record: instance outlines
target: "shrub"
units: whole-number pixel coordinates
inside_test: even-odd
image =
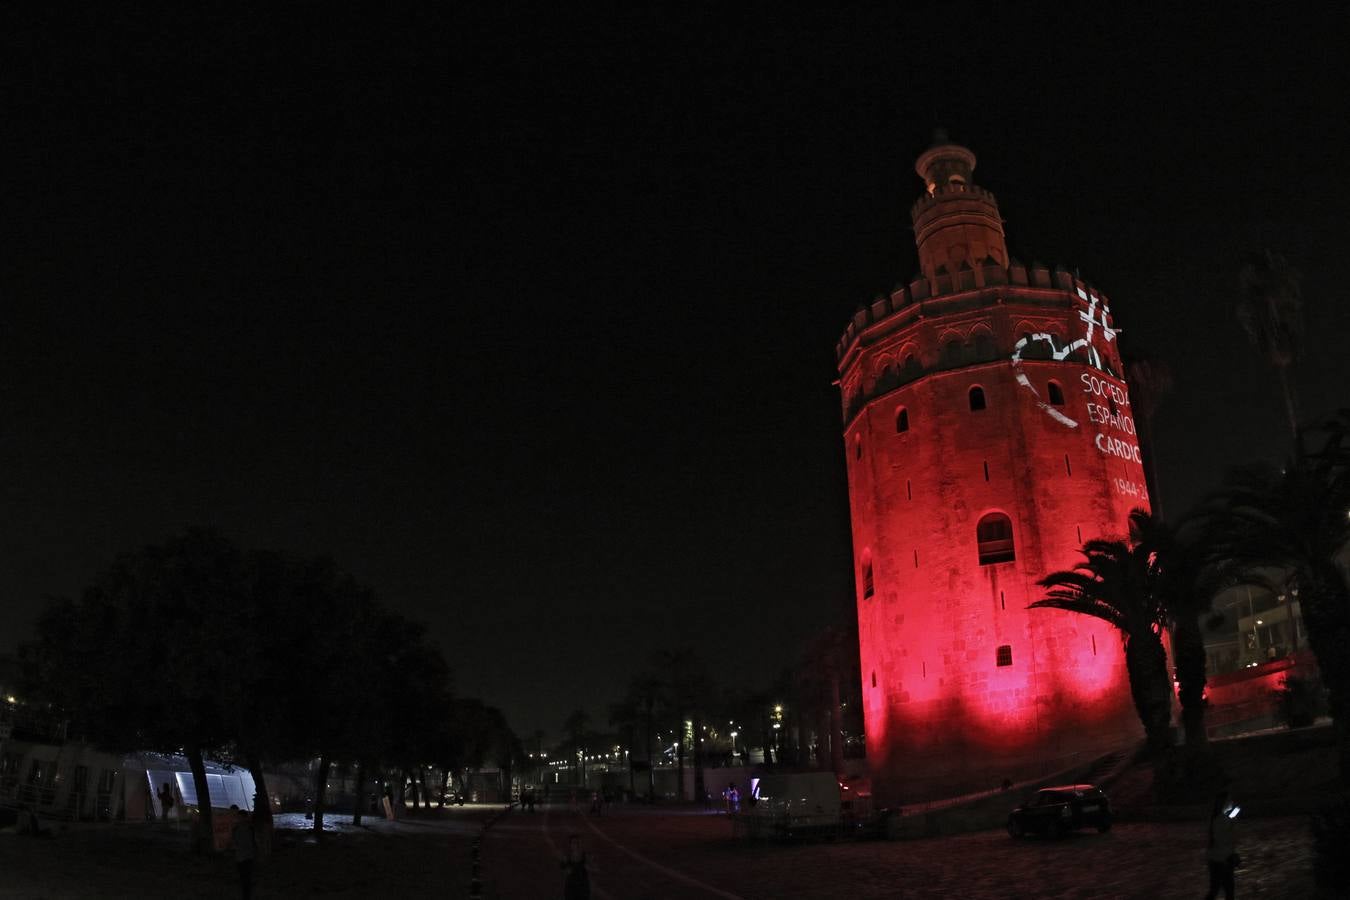
[[[1274,692],[1277,699],[1280,718],[1290,728],[1305,727],[1311,725],[1318,716],[1326,712],[1326,702],[1322,686],[1315,680],[1289,675],[1280,689]]]

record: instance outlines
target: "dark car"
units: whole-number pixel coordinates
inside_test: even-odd
[[[1007,824],[1008,833],[1016,839],[1034,833],[1057,838],[1072,830],[1093,826],[1103,834],[1111,828],[1111,810],[1109,800],[1101,789],[1093,785],[1077,784],[1042,789],[1033,797],[1010,813]]]

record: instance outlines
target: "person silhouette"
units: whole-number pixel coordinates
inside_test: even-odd
[[[1219,890],[1223,890],[1226,900],[1233,900],[1235,893],[1235,870],[1240,860],[1236,851],[1234,824],[1239,808],[1231,804],[1228,791],[1224,789],[1216,796],[1208,824],[1207,861],[1209,884],[1206,900],[1214,900]]]
[[[564,900],[590,900],[591,895],[589,871],[588,871],[586,854],[581,848],[579,835],[570,835],[569,840],[568,853],[561,863],[564,873]]]
[[[249,813],[232,804],[230,808],[234,819],[231,830],[231,835],[238,876],[243,900],[250,900],[252,894],[254,861],[257,854],[257,849],[253,825]]]

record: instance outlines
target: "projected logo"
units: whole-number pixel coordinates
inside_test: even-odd
[[[1110,308],[1098,297],[1078,288],[1077,294],[1088,306],[1077,315],[1084,326],[1083,336],[1061,346],[1052,334],[1041,332],[1022,337],[1015,345],[1011,360],[1017,382],[1031,393],[1038,407],[1056,421],[1071,429],[1079,428],[1079,421],[1046,400],[1025,372],[1023,361],[1029,347],[1039,343],[1049,347],[1050,359],[1061,362],[1077,351],[1085,351],[1088,364],[1101,371],[1107,371],[1096,343],[1099,338],[1109,343],[1115,341],[1118,331],[1110,323]],[[1140,449],[1135,441],[1136,429],[1129,411],[1129,395],[1111,380],[1085,372],[1079,375],[1083,390],[1088,396],[1086,407],[1088,422],[1105,427],[1095,436],[1095,444],[1102,453],[1137,463],[1142,462]]]

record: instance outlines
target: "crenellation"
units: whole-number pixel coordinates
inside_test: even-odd
[[[1015,260],[1009,267],[985,266],[962,271],[961,275],[973,275],[970,286],[956,290],[950,277],[939,278],[936,284],[920,276],[907,286],[899,286],[888,296],[879,296],[869,305],[860,306],[836,347],[836,360],[842,361],[854,343],[867,330],[881,324],[917,304],[922,307],[936,300],[951,306],[943,306],[945,311],[965,306],[963,294],[981,294],[992,287],[1035,288],[1035,293],[999,293],[990,297],[987,302],[1042,305],[1060,308],[1073,305],[1076,300],[1087,302],[1095,296],[1103,306],[1109,306],[1109,299],[1103,292],[1073,275],[1061,264],[1052,269],[1035,261],[1030,270]],[[974,302],[986,302],[981,295]]]

